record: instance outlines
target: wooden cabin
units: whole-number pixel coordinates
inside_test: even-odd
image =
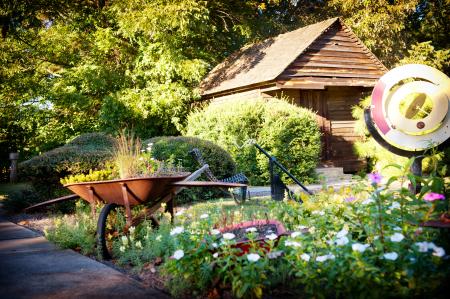
[[[317,113],[317,119],[322,132],[322,166],[333,167],[342,167],[346,173],[356,172],[366,164],[355,155],[352,143],[359,138],[354,132],[355,121],[351,114],[351,107],[357,104],[363,95],[370,92],[378,80],[387,70],[381,62],[371,53],[351,30],[340,18],[333,18],[286,33],[243,48],[231,55],[223,62],[215,67],[201,83],[202,99],[212,101],[225,101],[231,98],[240,98],[244,100],[256,97],[264,97],[283,96],[300,106],[310,108]]]

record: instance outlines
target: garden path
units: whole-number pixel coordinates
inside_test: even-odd
[[[30,230],[6,220],[0,214],[0,298],[127,298],[144,298],[167,299],[171,297],[157,290],[145,288],[137,281],[101,263],[70,250],[61,250],[40,235]]]

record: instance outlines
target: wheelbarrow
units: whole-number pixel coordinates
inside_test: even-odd
[[[73,199],[80,197],[91,204],[92,217],[96,217],[95,213],[97,204],[101,202],[105,203],[98,218],[96,236],[98,249],[103,259],[112,259],[112,239],[118,236],[119,232],[112,230],[111,224],[117,220],[119,209],[124,208],[126,222],[123,228],[125,232],[132,226],[136,226],[144,220],[149,219],[154,227],[158,227],[159,223],[153,214],[166,203],[166,209],[171,215],[171,219],[173,222],[174,212],[174,198],[183,188],[202,187],[213,187],[226,188],[245,187],[246,185],[235,183],[231,183],[203,181],[194,181],[209,167],[207,164],[191,174],[187,173],[182,175],[170,176],[139,177],[135,178],[121,179],[102,181],[95,181],[69,184],[63,185],[76,194],[45,202],[32,206],[26,209],[27,211],[33,209],[66,200]],[[131,208],[142,204],[144,207],[141,212],[133,217]]]

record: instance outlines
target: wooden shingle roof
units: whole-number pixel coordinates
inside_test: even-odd
[[[326,31],[333,26],[344,26],[354,35],[339,18],[333,18],[327,20],[291,31],[263,41],[258,43],[247,46],[234,53],[213,69],[205,78],[200,85],[202,95],[206,96],[257,84],[273,81],[283,73],[302,54]],[[384,66],[380,63],[376,57],[362,45],[367,51],[368,56],[380,70],[385,70]]]

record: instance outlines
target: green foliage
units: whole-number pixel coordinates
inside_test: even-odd
[[[180,166],[186,171],[193,172],[201,167],[189,152],[194,148],[198,148],[202,154],[204,159],[209,166],[212,172],[219,180],[234,175],[236,170],[236,166],[234,161],[228,152],[221,147],[212,142],[198,138],[192,137],[157,137],[144,141],[143,145],[149,145],[152,149],[152,155],[156,160],[165,161],[169,164]],[[216,189],[202,188],[196,189],[187,189],[182,191],[177,197],[177,202],[186,202],[209,199],[222,193]],[[202,175],[198,180],[208,180],[206,176]]]
[[[71,216],[67,215],[58,217],[54,222],[54,226],[48,230],[45,231],[45,235],[47,239],[57,244],[60,248],[67,249],[73,249],[79,251],[83,254],[90,255],[95,253],[95,245],[96,221],[89,211],[89,207],[79,200],[76,205],[76,214]]]
[[[25,1],[3,1],[0,5],[0,23],[3,41],[0,45],[0,158],[5,159],[8,151],[20,151],[23,159],[63,144],[72,137],[82,133],[103,130],[116,133],[123,127],[131,127],[142,138],[160,135],[176,135],[183,128],[191,102],[198,98],[197,86],[201,79],[213,66],[244,45],[293,29],[339,15],[343,16],[344,20],[370,49],[390,68],[407,54],[407,50],[428,54],[427,49],[414,45],[430,41],[436,53],[448,50],[448,1],[409,0],[405,1],[361,1],[357,0],[305,1],[276,0],[272,1],[233,1],[229,0],[197,1],[192,0],[168,1],[163,0],[85,1],[71,1],[35,0],[32,5]]]
[[[42,201],[42,199],[37,192],[34,191],[33,188],[26,188],[28,189],[14,191],[9,194],[2,202],[3,206],[1,207],[9,212],[13,213],[17,213],[22,212],[25,208],[38,203]]]
[[[408,50],[408,54],[403,59],[399,61],[399,65],[414,63],[424,64],[438,69],[444,72],[450,68],[450,49],[436,50],[430,41],[418,43],[411,46],[411,50]]]
[[[30,178],[36,190],[45,198],[52,198],[58,190],[60,178],[73,174],[88,173],[90,170],[103,169],[107,163],[112,157],[112,151],[115,143],[114,139],[102,133],[90,133],[78,137],[63,146],[44,153],[31,159],[19,164],[19,172],[21,177]]]
[[[265,149],[272,154],[288,169],[302,181],[312,181],[315,167],[318,161],[320,150],[320,133],[313,113],[306,109],[298,107],[278,99],[249,99],[244,101],[235,99],[219,103],[212,103],[204,109],[195,112],[189,115],[185,135],[198,137],[213,141],[222,146],[228,151],[236,161],[239,171],[244,172],[250,179],[252,184],[268,183],[269,178],[268,159],[253,146],[240,148],[239,145],[252,138]]]
[[[90,169],[88,174],[82,174],[70,175],[66,177],[61,179],[60,181],[63,185],[82,182],[99,181],[110,180],[114,178],[112,169],[98,170],[94,171]]]

